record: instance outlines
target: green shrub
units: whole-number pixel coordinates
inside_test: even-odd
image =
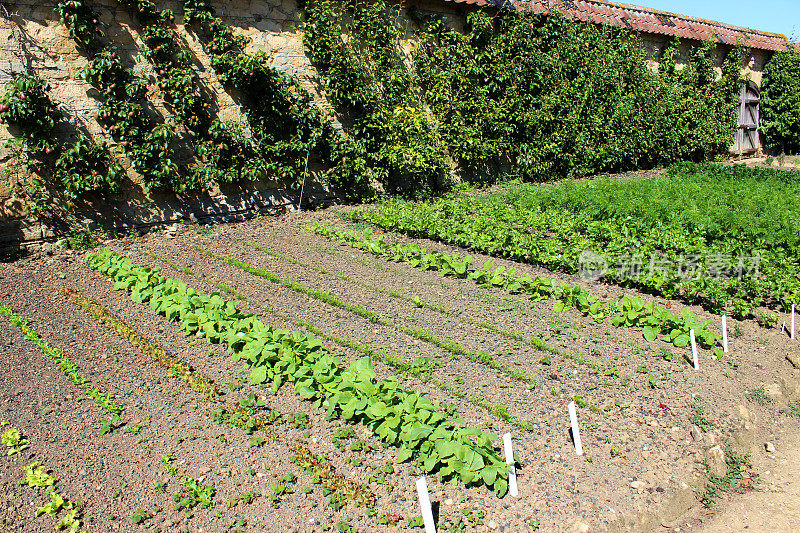
[[[775,53],[765,67],[763,73],[761,112],[761,129],[764,135],[765,144],[770,151],[777,153],[800,153],[800,51],[796,50]]]

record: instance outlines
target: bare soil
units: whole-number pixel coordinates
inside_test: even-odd
[[[791,415],[800,393],[800,373],[786,358],[799,350],[781,329],[730,320],[731,352],[719,361],[702,350],[700,372],[693,371],[688,350],[642,339],[641,332],[599,324],[573,310],[555,314],[552,304],[389,262],[305,231],[300,226],[314,220],[347,226],[330,210],[312,213],[294,213],[224,226],[189,226],[106,242],[138,264],[156,267],[206,293],[231,289],[242,310],[258,313],[264,323],[288,329],[309,329],[351,361],[372,350],[378,359],[429,357],[436,365],[430,374],[401,374],[404,386],[455,406],[468,424],[512,433],[519,462],[520,497],[499,499],[487,489],[427,479],[441,530],[468,531],[650,531],[695,530],[728,531],[743,518],[742,501],[760,507],[789,498],[796,502],[786,522],[750,520],[754,531],[759,523],[797,525],[797,469],[797,418]],[[0,517],[4,531],[53,531],[54,517],[32,515],[47,499],[47,493],[18,486],[25,465],[38,460],[59,478],[56,490],[83,506],[84,527],[90,531],[338,531],[347,524],[356,531],[395,531],[418,513],[414,481],[421,471],[412,463],[397,464],[397,449],[383,446],[364,426],[352,426],[357,437],[334,438],[346,424],[301,401],[289,385],[272,395],[267,388],[250,386],[243,368],[230,360],[223,347],[183,334],[177,324],[168,322],[85,266],[83,253],[57,250],[1,265],[0,302],[26,318],[39,334],[75,362],[81,375],[125,407],[120,427],[102,435],[100,427],[110,418],[5,318],[0,315],[0,416],[30,439],[30,449],[0,460],[2,487]],[[181,357],[227,392],[221,400],[209,400],[83,312],[59,290],[72,286],[124,320],[139,333]],[[297,443],[326,456],[338,473],[369,488],[377,498],[374,517],[365,507],[330,505],[324,488],[290,459]],[[272,436],[257,444],[247,432],[215,422],[210,413],[252,393],[286,416],[305,412],[311,425],[277,423]],[[750,455],[753,466],[744,479],[705,508],[697,498],[709,481],[703,461],[713,464],[716,445],[728,454]],[[381,317],[379,324],[239,269],[205,252],[235,258],[365,308]],[[173,495],[180,492],[182,474],[216,488],[213,507],[175,510]],[[496,362],[534,377],[530,384],[441,347],[449,341],[469,350],[489,352]],[[576,456],[569,430],[567,403],[576,400],[585,456]],[[596,283],[588,288],[605,299],[632,291]],[[275,482],[290,473],[297,479],[272,503]],[[534,267],[498,260],[522,273],[543,273]],[[153,517],[134,526],[132,512],[147,509]],[[376,370],[383,377],[399,372],[376,359]],[[418,239],[429,249],[467,252]],[[249,491],[262,494],[250,503],[234,500]],[[382,516],[403,517],[398,526],[380,523]],[[699,316],[719,320],[699,308],[692,308]],[[699,407],[708,425],[697,427]],[[547,344],[545,350],[536,348],[531,336]],[[577,277],[555,275],[576,284]]]

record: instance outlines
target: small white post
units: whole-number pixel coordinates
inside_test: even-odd
[[[436,529],[433,517],[429,496],[426,479],[424,476],[416,480],[416,486],[426,533],[436,533]]]
[[[575,402],[573,401],[569,403],[568,407],[571,425],[574,442],[575,450],[577,455],[583,455],[583,452],[578,423],[577,418]]]
[[[793,341],[795,338],[795,304],[792,304],[791,312],[790,333],[790,337]]]
[[[513,453],[511,437],[511,433],[505,433],[503,436],[504,452],[506,461],[509,467],[509,494],[513,497],[518,497],[518,490],[515,467],[515,463],[513,457]]]
[[[722,315],[722,329],[723,349],[723,353],[728,354],[728,346],[727,323],[726,315]]]
[[[690,337],[694,368],[695,370],[699,370],[699,361],[694,330],[692,328],[690,331]]]

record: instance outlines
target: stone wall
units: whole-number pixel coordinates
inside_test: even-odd
[[[127,172],[127,179],[117,204],[109,205],[99,199],[88,199],[88,208],[76,213],[63,210],[46,225],[25,217],[25,200],[12,194],[20,173],[12,172],[12,161],[4,150],[0,151],[0,212],[0,250],[20,242],[36,243],[57,238],[62,230],[71,224],[92,224],[98,221],[115,228],[151,226],[183,219],[231,219],[256,211],[293,208],[297,201],[298,191],[278,181],[248,184],[244,188],[232,186],[197,196],[145,195],[140,177],[125,159],[121,161]],[[56,2],[21,0],[8,6],[10,17],[0,25],[0,86],[14,74],[27,71],[48,79],[52,85],[50,96],[63,112],[68,124],[59,133],[66,138],[78,131],[89,132],[97,142],[104,140],[112,147],[115,143],[96,121],[99,105],[94,89],[77,75],[88,61],[59,20]],[[300,11],[296,0],[236,0],[216,3],[217,13],[239,33],[250,38],[246,52],[265,51],[271,65],[298,78],[319,105],[325,105],[325,96],[318,78],[305,53],[300,28]],[[153,114],[161,121],[169,120],[170,112],[160,95],[152,65],[141,56],[137,17],[131,8],[115,0],[96,0],[91,6],[98,12],[101,29],[135,73],[150,80],[148,99]],[[177,30],[186,48],[191,51],[196,61],[195,69],[205,91],[212,96],[222,120],[243,120],[241,110],[217,79],[197,37],[182,24],[182,1],[157,2],[160,9],[171,9],[176,14]],[[463,24],[464,7],[433,0],[421,0],[413,3],[418,9],[447,15],[456,26]],[[331,193],[312,174],[303,198],[319,203],[333,200]],[[0,144],[14,137],[12,131],[0,124]],[[187,145],[182,153],[190,154]]]
[[[60,230],[70,224],[85,224],[100,220],[113,227],[148,226],[183,219],[194,219],[239,217],[255,210],[286,209],[296,203],[297,191],[278,181],[248,184],[244,187],[229,187],[198,196],[145,195],[139,175],[131,170],[128,162],[122,161],[129,175],[118,203],[109,205],[101,199],[89,200],[87,209],[77,213],[62,211],[50,225],[26,220],[24,200],[11,194],[18,176],[10,171],[8,153],[0,152],[0,187],[0,249],[19,241],[37,242],[58,237]],[[90,133],[98,142],[104,140],[113,146],[115,142],[99,125],[96,119],[99,103],[91,86],[76,76],[87,61],[59,19],[54,1],[19,0],[7,5],[10,15],[0,26],[0,86],[13,74],[25,71],[34,72],[52,82],[51,98],[62,110],[69,123],[60,134],[68,136],[79,130]],[[325,105],[325,96],[318,78],[305,53],[300,26],[300,11],[296,0],[235,0],[216,3],[217,13],[242,34],[249,38],[248,52],[265,51],[272,66],[296,76],[320,105]],[[140,54],[139,26],[133,9],[116,0],[95,0],[92,5],[99,14],[100,26],[119,51],[122,58],[139,75],[151,80],[148,97],[152,113],[167,121],[171,114],[161,98],[152,67]],[[240,108],[218,81],[196,36],[182,25],[182,0],[168,0],[157,4],[160,9],[172,9],[176,15],[178,33],[196,60],[196,71],[205,90],[212,96],[220,118],[226,120],[242,120]],[[418,10],[446,15],[453,27],[461,28],[471,6],[438,0],[412,0],[404,3]],[[306,197],[318,202],[331,201],[332,197],[322,184],[312,179]],[[760,84],[762,67],[769,56],[757,52],[747,70],[753,80]],[[645,44],[654,55],[667,43],[662,37],[644,36]],[[0,125],[0,144],[14,136],[4,125]],[[406,19],[410,47],[414,23]],[[691,43],[684,43],[680,52],[688,55]],[[182,153],[191,154],[187,145]]]

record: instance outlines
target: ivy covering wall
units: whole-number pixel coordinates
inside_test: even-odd
[[[766,146],[769,151],[775,153],[800,153],[800,50],[795,49],[776,53],[764,68],[762,85],[761,124]]]
[[[245,53],[246,40],[217,14],[208,0],[186,0],[178,17],[149,0],[126,0],[142,40],[142,54],[156,71],[154,81],[136,75],[103,32],[93,0],[59,0],[60,18],[89,62],[81,74],[94,88],[100,107],[98,121],[113,144],[112,149],[85,136],[74,146],[44,147],[55,119],[45,83],[22,77],[8,85],[0,118],[17,125],[39,115],[47,119],[33,130],[22,128],[30,158],[56,165],[58,182],[74,198],[98,188],[113,192],[120,180],[114,156],[125,156],[149,188],[176,191],[201,190],[220,183],[277,178],[299,189],[310,161],[340,194],[359,197],[376,185],[388,194],[427,196],[448,188],[459,179],[489,182],[506,176],[539,181],[664,165],[680,160],[703,160],[725,155],[733,137],[742,51],[734,48],[722,58],[722,77],[715,71],[719,53],[710,42],[694,49],[683,68],[676,67],[677,42],[658,52],[659,69],[653,68],[639,39],[623,30],[503,9],[468,14],[465,28],[457,30],[437,16],[416,12],[404,3],[381,0],[320,0],[301,2],[304,44],[344,133],[337,131],[328,109],[320,109],[296,78],[269,65],[266,52]],[[213,103],[192,68],[195,59],[176,34],[176,17],[200,40],[218,79],[242,108],[245,123],[222,122],[213,115]],[[147,112],[150,84],[157,85],[171,114],[164,121]],[[793,130],[774,119],[766,125],[775,135],[791,136]],[[786,75],[776,62],[769,79],[777,86]],[[783,115],[784,96],[771,92],[777,115]],[[176,156],[178,143],[188,148],[189,161]]]
[[[374,161],[388,170],[390,183],[413,182],[418,190],[429,190],[448,169],[446,160],[465,175],[491,179],[503,173],[529,180],[545,180],[656,166],[680,160],[703,160],[725,155],[733,137],[742,51],[735,49],[724,57],[721,78],[714,69],[717,61],[713,44],[707,42],[693,51],[684,68],[676,68],[677,42],[660,52],[658,72],[648,66],[646,51],[639,40],[625,31],[570,21],[560,16],[542,16],[505,10],[496,15],[478,11],[468,16],[466,32],[459,32],[436,16],[418,15],[417,44],[406,58],[400,41],[407,36],[396,8],[380,0],[324,0],[307,3],[306,43],[331,95],[351,120],[349,130],[354,137],[364,139],[378,155]]]

